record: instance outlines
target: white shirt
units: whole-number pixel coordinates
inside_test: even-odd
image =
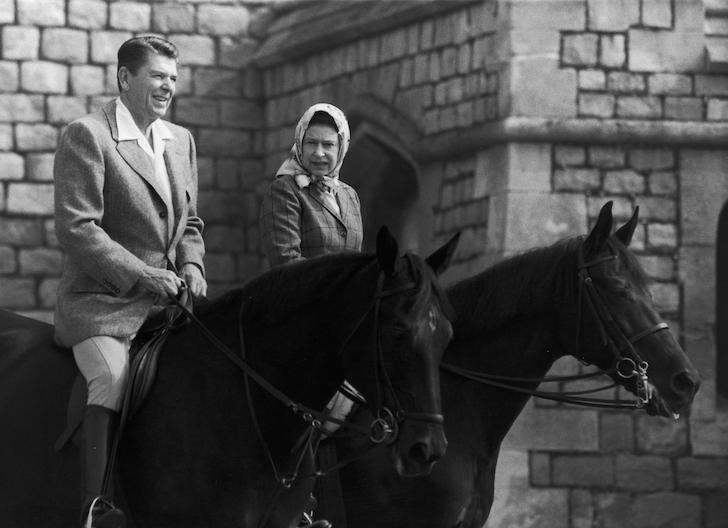
[[[171,185],[163,155],[165,145],[164,140],[175,138],[161,119],[156,119],[151,125],[151,132],[154,149],[137,126],[129,110],[118,96],[116,100],[116,118],[119,137],[119,141],[136,140],[139,146],[149,155],[153,162],[155,175],[162,192],[162,198],[165,202],[169,210],[169,216],[173,218],[172,198]]]

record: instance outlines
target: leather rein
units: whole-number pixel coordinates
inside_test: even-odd
[[[385,276],[381,271],[378,281],[373,303],[360,319],[340,348],[339,356],[373,309],[375,320],[376,344],[375,355],[377,388],[380,394],[380,400],[375,419],[369,428],[332,417],[329,413],[316,410],[294,401],[269,382],[247,363],[242,320],[242,304],[239,313],[239,324],[240,354],[235,354],[211,332],[195,315],[176,299],[171,299],[183,313],[192,321],[214,346],[244,372],[246,389],[250,411],[256,434],[264,447],[277,482],[287,489],[296,480],[324,475],[321,470],[308,477],[298,476],[298,470],[305,458],[305,449],[301,449],[301,456],[290,476],[281,475],[276,468],[273,458],[263,436],[251,398],[249,381],[251,378],[261,387],[297,414],[310,425],[305,444],[311,444],[313,440],[313,432],[317,430],[326,433],[322,423],[331,422],[364,435],[368,435],[374,446],[382,443],[392,444],[398,436],[400,423],[407,419],[441,424],[445,421],[442,413],[424,413],[405,411],[400,404],[385,365],[381,337],[380,305],[382,299],[417,287],[416,282],[409,282],[388,290],[382,290]],[[387,390],[395,404],[394,412],[382,404],[383,398],[381,394]],[[346,464],[340,463],[332,468],[327,468],[326,473]],[[446,297],[440,299],[450,311]],[[411,264],[411,254],[405,254]],[[439,285],[431,280],[431,285]]]
[[[578,250],[579,294],[575,351],[578,358],[581,321],[582,301],[585,300],[597,324],[603,345],[609,349],[615,357],[614,367],[606,370],[571,376],[552,376],[541,378],[526,378],[494,375],[460,368],[444,363],[440,364],[442,369],[473,381],[530,395],[535,397],[577,405],[602,408],[635,409],[643,408],[653,396],[647,375],[648,363],[642,360],[633,345],[640,340],[656,332],[668,329],[668,325],[663,321],[638,333],[630,338],[625,335],[598,293],[589,274],[588,269],[598,264],[616,259],[618,255],[611,255],[584,262],[583,241]],[[636,377],[637,400],[610,400],[586,397],[585,395],[611,389],[618,386],[616,382],[609,385],[589,390],[562,392],[533,390],[511,384],[514,382],[521,383],[566,382],[596,377],[604,374],[615,374],[625,379]],[[583,359],[579,358],[583,363],[587,364]]]

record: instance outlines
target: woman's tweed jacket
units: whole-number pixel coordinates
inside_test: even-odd
[[[176,270],[185,263],[194,263],[203,270],[204,243],[202,237],[203,223],[197,215],[197,169],[195,144],[190,133],[184,128],[165,122],[175,139],[165,141],[164,156],[172,190],[172,211],[165,203],[155,176],[152,160],[135,141],[118,141],[115,101],[111,101],[100,110],[76,120],[65,129],[56,153],[54,168],[56,236],[67,255],[58,289],[55,319],[57,341],[62,345],[71,346],[93,335],[129,336],[137,332],[154,301],[154,297],[138,285],[137,281],[146,266]]]
[[[313,182],[306,187],[300,188],[291,175],[278,176],[271,184],[262,203],[260,217],[261,240],[271,266],[276,266],[293,260],[342,251],[360,251],[363,237],[362,222],[359,197],[354,189],[343,182],[339,182],[337,199],[340,207],[340,214],[336,213],[328,203],[321,188]]]

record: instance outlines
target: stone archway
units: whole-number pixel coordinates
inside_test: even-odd
[[[399,149],[395,146],[391,138],[385,136],[367,123],[350,120],[353,130],[350,148],[341,170],[341,179],[354,187],[360,197],[364,227],[363,251],[374,251],[376,242],[376,235],[382,225],[386,225],[397,239],[402,249],[417,249],[419,236],[415,218],[415,208],[419,195],[418,175],[415,164]]]
[[[715,297],[716,307],[715,322],[716,344],[716,394],[728,401],[728,201],[722,207],[718,221],[716,241],[716,284]]]

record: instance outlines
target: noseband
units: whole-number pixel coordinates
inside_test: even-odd
[[[583,241],[578,250],[579,286],[579,310],[577,322],[576,341],[576,357],[578,357],[582,299],[585,299],[593,315],[602,339],[603,345],[609,348],[615,357],[614,369],[619,376],[626,379],[636,376],[637,392],[638,399],[637,406],[642,407],[648,402],[651,396],[647,383],[648,379],[647,373],[648,363],[642,360],[633,345],[640,340],[656,332],[668,329],[668,325],[663,321],[638,333],[631,338],[627,338],[615,320],[596,289],[588,272],[589,268],[598,264],[616,259],[618,255],[611,255],[584,262]]]

